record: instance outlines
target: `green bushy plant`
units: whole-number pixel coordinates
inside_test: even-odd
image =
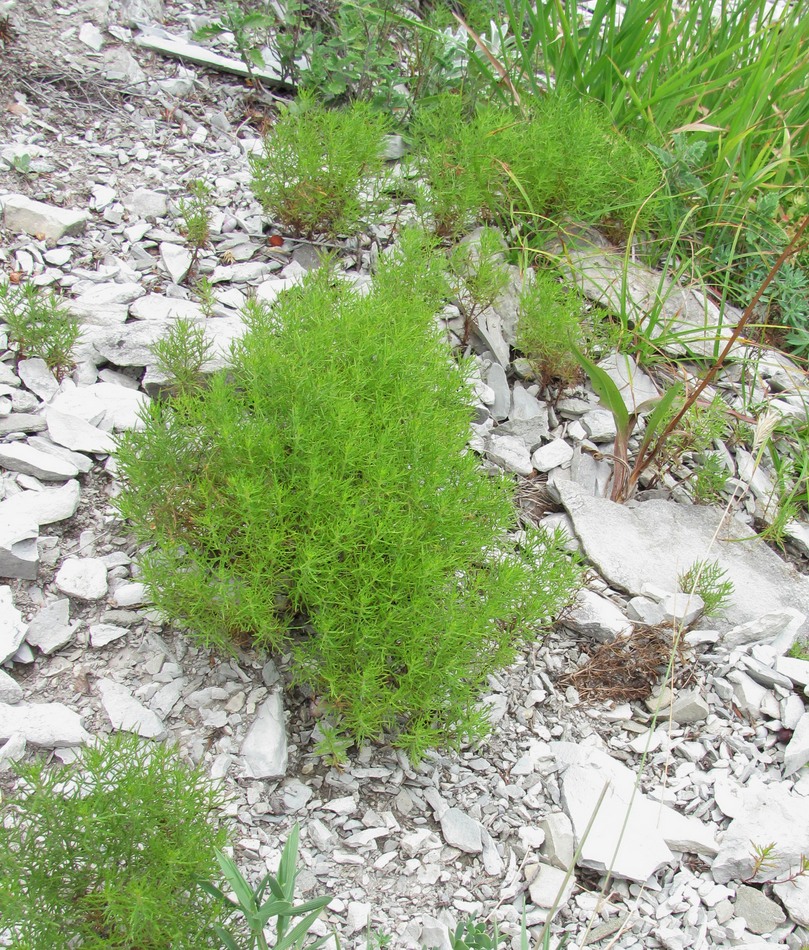
[[[571,343],[581,347],[584,343],[583,315],[586,303],[577,289],[561,284],[552,270],[541,269],[525,282],[520,298],[517,346],[531,363],[536,375],[545,384],[557,379],[567,386],[573,383],[582,375],[579,364],[571,349]]]
[[[244,8],[237,3],[229,0],[222,4],[219,18],[195,31],[193,39],[200,40],[215,38],[227,32],[231,35],[251,81],[256,83],[255,68],[263,69],[265,64],[261,49],[261,38],[268,39],[268,31],[275,25],[275,17],[271,12],[272,8],[269,3],[266,10]]]
[[[356,102],[342,110],[328,110],[308,96],[301,96],[294,105],[286,108],[278,118],[271,133],[265,138],[263,154],[251,158],[253,191],[267,213],[284,227],[308,236],[318,233],[349,234],[357,230],[373,205],[383,168],[383,144],[389,121],[366,103]]]
[[[212,787],[200,768],[188,769],[170,747],[121,734],[97,746],[82,749],[74,766],[48,766],[43,759],[16,767],[22,781],[15,795],[2,803],[0,827],[0,918],[13,946],[30,950],[55,950],[74,945],[91,950],[148,950],[217,948],[213,925],[225,919],[217,903],[198,888],[198,880],[218,876],[216,853],[225,843],[225,832],[210,824],[210,815],[221,803],[220,794]]]
[[[425,217],[432,219],[434,231],[441,236],[454,236],[480,220],[494,221],[507,228],[515,224],[529,237],[572,219],[588,223],[607,222],[625,229],[649,225],[656,214],[652,198],[662,184],[661,170],[651,154],[612,127],[608,114],[596,104],[576,100],[566,95],[548,93],[523,112],[490,104],[471,110],[461,96],[447,94],[437,97],[416,113],[413,132],[416,153],[426,185],[420,201]]]
[[[191,391],[201,385],[203,366],[213,357],[214,347],[206,337],[204,327],[186,318],[179,318],[171,326],[166,335],[153,344],[152,351],[156,368],[173,380],[172,387],[175,393]]]
[[[509,479],[483,477],[467,449],[472,400],[465,374],[456,367],[433,319],[446,289],[430,277],[437,265],[425,257],[422,235],[406,234],[400,252],[383,258],[370,293],[360,297],[326,267],[280,298],[273,309],[255,303],[246,314],[248,332],[233,350],[230,372],[215,376],[209,388],[151,405],[142,430],[124,435],[117,458],[124,487],[118,503],[140,539],[153,545],[141,565],[157,606],[205,642],[226,648],[245,635],[261,646],[293,651],[296,678],[312,685],[334,715],[335,725],[359,741],[386,734],[417,758],[430,746],[453,743],[486,730],[486,715],[475,704],[490,672],[509,661],[522,637],[532,634],[565,604],[579,575],[556,537],[529,534],[517,548],[507,535],[516,522]]]
[[[508,134],[509,121],[503,109],[470,110],[463,97],[445,92],[416,109],[411,129],[418,169],[424,181],[417,200],[417,207],[425,223],[441,238],[457,238],[489,215],[487,209],[492,201],[492,192],[503,192],[507,178],[504,168],[496,162],[497,155],[505,150],[495,145],[495,138]]]
[[[60,381],[73,366],[73,350],[80,337],[80,324],[67,305],[52,291],[46,294],[30,283],[15,287],[9,283],[0,283],[0,322],[6,324],[9,343],[15,348],[16,360],[32,357],[42,357]]]

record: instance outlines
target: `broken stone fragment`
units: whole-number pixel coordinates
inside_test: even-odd
[[[12,705],[0,703],[0,739],[8,739],[13,735],[19,733],[32,745],[47,748],[81,745],[89,739],[89,735],[81,725],[81,716],[61,703],[47,703],[39,704],[19,703]]]
[[[5,229],[17,233],[25,233],[36,236],[42,236],[46,239],[56,241],[65,236],[83,233],[90,215],[87,211],[64,209],[33,200],[21,195],[9,195],[1,199],[3,205]]]

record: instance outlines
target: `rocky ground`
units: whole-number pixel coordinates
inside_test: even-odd
[[[690,504],[685,490],[652,493],[635,505],[618,506],[600,497],[609,476],[613,421],[586,387],[551,402],[514,356],[514,288],[481,318],[473,342],[479,360],[478,412],[470,443],[485,462],[516,473],[525,518],[565,528],[590,565],[587,588],[556,630],[489,683],[493,734],[485,744],[450,755],[433,754],[417,769],[392,748],[364,747],[339,769],[313,754],[317,725],[311,697],[289,688],[287,660],[242,650],[234,660],[212,655],[175,631],[150,609],[136,570],[136,548],[110,505],[117,488],[110,434],[135,424],[138,408],[164,381],[151,363],[150,345],[179,314],[202,320],[221,356],[241,329],[239,309],[249,293],[271,301],[318,261],[316,250],[298,241],[269,246],[260,209],[251,195],[247,159],[267,113],[267,99],[232,77],[145,50],[138,23],[186,35],[193,5],[144,0],[19,4],[3,49],[0,200],[4,215],[0,259],[5,276],[65,291],[84,324],[76,371],[60,384],[39,359],[16,361],[0,339],[0,658],[0,768],[10,789],[9,761],[43,748],[66,762],[80,743],[119,729],[172,740],[228,787],[237,862],[255,876],[275,866],[293,822],[301,823],[302,895],[334,894],[318,932],[339,934],[342,946],[359,948],[388,936],[395,947],[448,947],[447,927],[470,914],[495,920],[516,937],[523,908],[535,935],[562,891],[553,929],[572,948],[801,947],[809,942],[809,876],[793,876],[809,849],[809,662],[784,656],[809,616],[809,580],[751,534],[752,519],[766,516],[772,485],[743,448],[725,448],[736,498],[730,512]],[[214,185],[213,241],[198,262],[217,292],[209,319],[183,281],[191,259],[179,227],[178,201],[196,177]],[[721,620],[700,619],[700,603],[677,594],[677,574],[702,557],[718,558],[736,587],[729,609]],[[805,374],[776,353],[765,353],[748,384],[779,411],[805,415]],[[392,228],[383,220],[361,241],[348,274],[361,282]],[[653,383],[632,364],[607,364],[632,406]],[[589,271],[593,299],[608,292],[609,253],[600,250]],[[660,682],[676,623],[689,626],[667,685]],[[731,404],[740,398],[739,354],[717,385]],[[755,875],[754,847],[776,843],[773,859]],[[794,524],[794,563],[806,559],[805,526]],[[597,804],[597,814],[571,877],[565,876]],[[449,336],[459,325],[451,307],[443,317]]]

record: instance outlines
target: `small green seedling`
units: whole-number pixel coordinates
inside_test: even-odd
[[[183,228],[187,239],[193,250],[190,272],[194,270],[200,251],[206,247],[210,238],[210,220],[212,191],[211,187],[201,180],[194,180],[189,183],[188,187],[189,197],[181,199],[179,203],[179,208],[183,221]]]
[[[203,365],[213,357],[213,344],[206,338],[204,328],[187,318],[179,318],[171,327],[166,335],[151,346],[157,369],[174,380],[172,388],[175,393],[186,393],[196,389],[201,385]]]
[[[697,561],[683,573],[679,575],[678,582],[681,590],[687,594],[696,593],[703,601],[705,605],[704,616],[714,616],[721,615],[729,604],[734,591],[734,583],[727,578],[727,572],[721,567],[717,561]]]

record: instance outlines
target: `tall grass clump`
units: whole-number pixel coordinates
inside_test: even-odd
[[[166,950],[197,950],[220,947],[212,928],[226,919],[219,904],[198,886],[199,880],[220,877],[216,854],[226,842],[225,830],[215,828],[209,817],[223,800],[200,770],[187,768],[174,750],[158,743],[147,743],[132,736],[118,735],[94,747],[83,748],[73,766],[52,766],[41,759],[16,767],[21,780],[17,793],[3,801],[0,817],[0,926],[12,947],[41,950],[78,946],[92,950]]]
[[[568,601],[578,574],[553,537],[532,533],[516,547],[508,533],[516,527],[510,480],[482,476],[474,455],[466,450],[472,401],[464,367],[456,366],[433,321],[446,290],[438,258],[425,250],[422,236],[407,233],[398,252],[384,259],[369,295],[360,297],[326,268],[281,297],[274,309],[254,304],[247,312],[248,334],[233,348],[231,369],[194,394],[181,393],[172,403],[152,403],[141,430],[123,436],[118,457],[124,486],[119,509],[150,548],[141,567],[159,608],[204,642],[226,649],[246,637],[259,646],[292,651],[297,678],[312,685],[349,733],[359,740],[386,734],[417,758],[429,746],[453,743],[485,731],[485,715],[475,706],[488,674],[509,661],[522,638],[533,634]]]
[[[365,102],[355,102],[341,110],[329,110],[303,93],[296,102],[283,110],[265,139],[262,154],[251,157],[252,189],[265,211],[280,225],[297,233],[309,236],[319,233],[342,235],[354,233],[361,225],[374,206],[384,162],[383,155],[384,136],[388,129],[388,119]]]

